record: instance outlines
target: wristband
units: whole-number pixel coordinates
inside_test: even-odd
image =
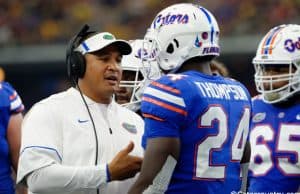
[[[106,166],[106,170],[107,180],[105,181],[110,182],[111,181],[110,172],[109,173],[108,163]]]

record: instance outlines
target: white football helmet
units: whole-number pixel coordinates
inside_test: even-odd
[[[255,75],[254,75],[256,87],[258,92],[262,94],[264,101],[268,103],[276,103],[287,99],[287,98],[300,91],[300,25],[289,24],[287,25],[281,25],[274,28],[269,31],[264,37],[261,41],[258,47],[255,58],[254,57],[253,62],[255,69]],[[289,72],[283,74],[269,75],[265,73],[265,68],[269,66],[276,68],[285,67],[289,67]],[[284,81],[288,83],[282,87],[276,88],[274,86],[274,84]],[[268,84],[268,87],[264,86]]]
[[[219,46],[219,28],[215,17],[206,9],[198,5],[186,3],[180,3],[167,7],[158,13],[147,32],[144,38],[145,42],[149,43],[147,50],[149,50],[147,60],[156,59],[160,68],[166,71],[170,71],[172,73],[176,72],[186,60],[198,56],[205,56],[209,55],[214,56],[219,56],[220,49]]]
[[[124,55],[121,62],[121,66],[123,70],[123,75],[127,74],[131,74],[130,79],[129,77],[125,78],[126,80],[121,79],[120,84],[120,90],[124,89],[130,94],[121,105],[130,109],[134,111],[138,111],[140,109],[140,105],[142,94],[146,86],[153,80],[160,78],[162,74],[156,62],[152,61],[151,63],[147,63],[143,64],[142,61],[143,56],[147,54],[143,47],[144,42],[141,38],[130,42],[133,49],[132,53],[129,55]],[[116,95],[117,103],[118,99],[122,98],[121,94],[117,92]]]

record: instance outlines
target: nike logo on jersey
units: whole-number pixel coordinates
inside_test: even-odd
[[[260,122],[264,120],[266,116],[266,113],[258,113],[254,115],[252,120],[255,124],[256,123]]]
[[[85,123],[89,121],[90,120],[84,120],[78,119],[78,122],[81,123]]]

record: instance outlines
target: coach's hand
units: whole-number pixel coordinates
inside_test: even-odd
[[[133,177],[136,173],[140,171],[142,162],[142,158],[140,157],[129,155],[129,153],[133,150],[134,146],[134,142],[130,142],[127,147],[119,152],[108,165],[111,181],[116,180],[122,180]]]

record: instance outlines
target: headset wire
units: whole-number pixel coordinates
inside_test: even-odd
[[[91,120],[93,128],[95,139],[96,152],[95,161],[95,165],[99,164],[98,163],[98,138],[96,129],[93,117],[92,116],[89,108],[86,101],[78,84],[78,83],[74,77],[72,77],[72,80],[74,83],[79,92],[82,99],[87,110],[89,116]],[[99,194],[99,189],[97,189],[97,194]]]

